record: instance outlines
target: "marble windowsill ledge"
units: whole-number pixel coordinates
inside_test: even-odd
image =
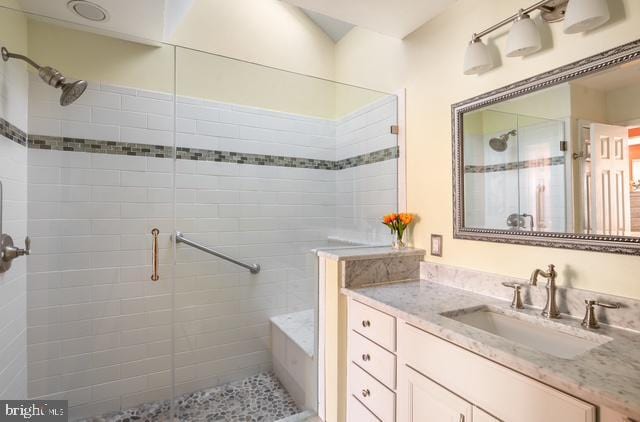
[[[438,282],[417,280],[355,288],[343,288],[342,292],[352,298],[396,317],[454,344],[595,405],[607,407],[635,419],[640,419],[640,332],[604,326],[596,333],[614,339],[572,359],[563,359],[532,349],[528,348],[446,317],[439,314],[470,307],[486,305],[510,309],[510,302],[453,287]],[[578,319],[565,316],[555,322],[565,325],[567,330],[583,330]],[[539,316],[540,309],[527,308],[523,312]]]

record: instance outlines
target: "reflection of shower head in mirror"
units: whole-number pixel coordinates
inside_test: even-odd
[[[510,136],[514,136],[518,133],[515,129],[506,133],[494,138],[491,138],[489,142],[490,147],[495,151],[502,152],[506,150],[508,146],[508,140]]]

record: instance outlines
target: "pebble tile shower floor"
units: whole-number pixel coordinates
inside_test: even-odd
[[[266,372],[245,379],[220,386],[183,395],[175,400],[176,412],[176,420],[187,422],[205,421],[210,422],[273,422],[296,414],[301,411],[273,373]],[[81,422],[160,422],[169,421],[170,400],[146,403],[135,408],[114,412],[100,416],[79,420]]]

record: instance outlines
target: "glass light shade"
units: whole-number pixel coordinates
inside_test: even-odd
[[[514,23],[508,35],[506,51],[506,56],[511,57],[517,57],[531,54],[541,49],[541,41],[539,32],[533,20],[527,15],[521,15]]]
[[[607,0],[570,0],[567,6],[564,22],[564,33],[569,34],[584,32],[588,30],[593,29],[603,24],[609,20],[610,16]]]
[[[465,75],[479,74],[489,70],[493,67],[493,62],[487,46],[479,39],[474,39],[468,45],[465,53],[463,70]]]

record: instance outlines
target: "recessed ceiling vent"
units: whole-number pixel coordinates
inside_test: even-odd
[[[77,15],[85,19],[96,22],[101,22],[109,20],[109,14],[105,9],[98,5],[94,3],[84,0],[72,0],[67,3],[67,7],[73,12]]]

